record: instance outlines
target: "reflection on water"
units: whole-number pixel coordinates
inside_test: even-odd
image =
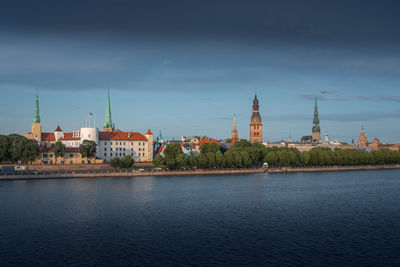
[[[400,212],[399,208],[400,170],[386,170],[380,171],[340,172],[334,173],[260,174],[241,176],[147,177],[137,178],[68,179],[13,181],[0,181],[0,262],[4,265],[50,265],[59,264],[110,265],[121,264],[152,265],[241,265],[291,264],[318,265],[398,265],[400,252]]]

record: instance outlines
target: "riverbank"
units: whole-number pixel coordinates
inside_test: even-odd
[[[0,180],[12,180],[35,179],[42,179],[65,178],[95,178],[116,177],[114,178],[123,177],[132,177],[155,176],[180,176],[203,175],[233,175],[246,174],[261,173],[265,172],[265,168],[251,168],[247,169],[204,169],[190,170],[168,171],[141,171],[137,170],[129,171],[117,171],[95,172],[82,172],[78,171],[70,173],[58,173],[36,174],[28,175],[24,174],[18,175],[1,175]]]
[[[55,172],[40,174],[24,174],[4,175],[0,175],[0,180],[13,180],[36,179],[49,179],[72,178],[101,178],[112,177],[116,178],[121,177],[133,177],[156,176],[181,176],[204,175],[235,175],[261,173],[284,173],[307,172],[323,172],[342,171],[365,170],[399,169],[400,169],[400,164],[384,164],[380,165],[365,165],[343,166],[333,166],[325,167],[327,166],[299,167],[291,167],[269,168],[267,172],[264,168],[234,169],[210,169],[182,170],[172,171],[164,170],[160,171],[140,170],[127,171],[125,170],[79,170],[65,173]]]
[[[400,168],[400,164],[382,164],[380,165],[363,165],[341,166],[324,166],[302,167],[290,167],[272,168],[268,169],[268,173],[282,173],[303,172],[322,172],[341,171],[364,170],[371,170],[394,169],[398,169]]]

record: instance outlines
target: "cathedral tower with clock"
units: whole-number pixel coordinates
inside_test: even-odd
[[[253,112],[251,117],[250,126],[250,137],[249,142],[254,143],[261,143],[262,141],[262,122],[261,117],[259,113],[259,105],[257,97],[257,95],[255,95],[255,97],[253,101]]]

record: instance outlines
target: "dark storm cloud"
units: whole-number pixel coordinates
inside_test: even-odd
[[[0,12],[0,31],[21,32],[34,35],[38,33],[49,34],[74,35],[86,38],[92,35],[114,38],[134,39],[139,38],[160,38],[164,41],[183,41],[190,42],[199,39],[216,39],[225,38],[238,41],[256,42],[296,42],[359,45],[359,50],[380,43],[391,49],[400,39],[399,31],[400,27],[398,12],[400,5],[397,1],[328,1],[324,0],[312,1],[236,1],[232,0],[226,1],[107,1],[103,0],[89,1],[56,1],[52,0],[32,1],[2,1]]]

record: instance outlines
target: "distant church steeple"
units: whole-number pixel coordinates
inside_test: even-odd
[[[236,117],[234,114],[234,124],[232,132],[231,142],[232,144],[238,141],[239,141],[238,134],[238,132],[236,128]]]
[[[33,123],[40,123],[39,105],[38,91],[37,87],[36,90],[36,95],[35,99],[34,112]]]
[[[103,131],[107,131],[109,132],[113,131],[113,127],[111,113],[110,99],[109,88],[108,90],[107,98],[106,111],[104,125]]]
[[[259,113],[259,104],[256,93],[253,102],[253,111],[250,124],[250,137],[249,142],[254,143],[258,143],[262,142],[262,122],[261,117]]]
[[[41,130],[42,130],[40,122],[39,105],[38,89],[36,87],[36,93],[34,105],[34,112],[32,128],[32,138],[40,142],[41,140]]]
[[[312,131],[312,141],[315,142],[321,142],[320,128],[319,123],[320,123],[319,118],[318,109],[317,100],[317,96],[315,96],[315,102],[314,115]]]

